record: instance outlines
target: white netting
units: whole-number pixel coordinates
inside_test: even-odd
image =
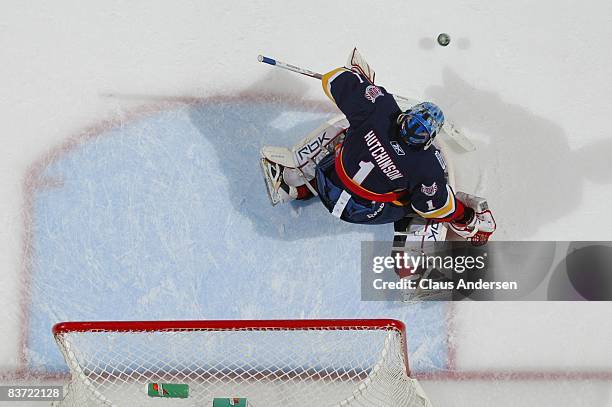
[[[354,327],[288,329],[278,328],[220,329],[200,328],[121,332],[109,330],[57,333],[56,339],[71,370],[72,379],[65,390],[66,398],[59,406],[212,406],[213,397],[245,397],[252,407],[340,406],[413,407],[429,406],[415,380],[409,378],[406,371],[403,333],[394,327]],[[183,383],[189,385],[189,397],[185,399],[154,398],[147,395],[146,383]]]

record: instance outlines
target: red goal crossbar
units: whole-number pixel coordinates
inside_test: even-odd
[[[390,330],[398,332],[402,338],[402,352],[407,372],[410,376],[405,323],[398,320],[390,319],[290,319],[286,320],[187,320],[165,321],[95,321],[61,322],[54,325],[52,329],[53,335],[56,337],[71,333],[90,332],[144,332],[167,331],[198,330],[220,331],[237,330],[319,330]]]

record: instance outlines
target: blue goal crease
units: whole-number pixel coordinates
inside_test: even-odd
[[[389,240],[392,226],[362,226],[345,224],[330,216],[318,202],[271,207],[259,169],[259,149],[264,145],[291,146],[330,115],[305,108],[289,108],[272,100],[268,103],[202,104],[170,110],[109,129],[51,163],[41,175],[63,181],[58,188],[34,191],[31,299],[26,356],[30,370],[48,372],[64,371],[65,365],[51,335],[51,325],[62,320],[249,319],[300,318],[397,318],[407,323],[412,370],[420,373],[446,368],[447,353],[446,314],[444,304],[431,303],[412,306],[360,301],[360,242],[366,240]]]

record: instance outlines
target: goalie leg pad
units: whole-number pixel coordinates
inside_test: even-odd
[[[318,195],[315,184],[316,166],[323,158],[333,153],[335,147],[343,139],[345,130],[348,126],[348,122],[344,116],[337,116],[328,120],[306,136],[291,150],[285,147],[265,146],[261,149],[261,157],[260,162],[268,194],[272,205],[297,199],[305,199],[313,195]]]

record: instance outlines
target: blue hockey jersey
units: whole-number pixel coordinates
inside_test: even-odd
[[[337,152],[335,164],[335,171],[339,180],[354,197],[367,201],[385,202],[397,206],[409,206],[419,215],[426,218],[445,220],[453,219],[462,213],[463,206],[455,197],[453,191],[446,181],[444,158],[438,149],[433,145],[426,150],[409,145],[399,137],[399,127],[396,121],[401,110],[393,96],[383,87],[374,85],[363,74],[344,68],[337,68],[324,75],[322,81],[324,92],[345,115],[350,125],[343,143]]]

